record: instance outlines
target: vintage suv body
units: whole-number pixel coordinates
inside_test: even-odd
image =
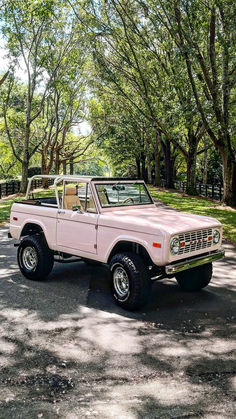
[[[29,182],[25,200],[13,204],[10,219],[10,236],[20,241],[18,248],[18,261],[20,269],[25,277],[35,280],[41,280],[48,276],[52,269],[54,261],[67,262],[81,259],[90,264],[104,263],[110,265],[112,292],[119,305],[127,309],[134,310],[146,303],[150,294],[152,281],[158,279],[175,276],[180,286],[185,290],[197,291],[209,284],[212,274],[212,262],[224,256],[224,252],[221,248],[222,234],[221,222],[213,218],[182,213],[168,209],[160,209],[154,203],[143,181],[139,180],[80,176],[34,176]],[[52,196],[40,198],[29,198],[32,182],[36,178],[53,178]]]

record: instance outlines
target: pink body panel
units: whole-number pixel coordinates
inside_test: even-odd
[[[206,252],[221,249],[221,240],[217,245],[213,245],[209,248],[204,248],[185,254],[174,256],[170,254],[170,243],[171,239],[181,233],[190,232],[217,227],[222,233],[221,224],[218,220],[209,217],[185,214],[167,209],[158,209],[155,204],[102,208],[96,193],[95,182],[84,178],[83,181],[89,183],[97,206],[98,213],[91,213],[87,212],[81,213],[74,211],[41,205],[41,206],[16,203],[12,206],[10,222],[10,231],[13,238],[20,239],[22,230],[27,223],[37,224],[42,228],[49,246],[52,250],[65,252],[70,254],[100,261],[106,263],[113,248],[120,241],[134,242],[144,246],[154,263],[161,266],[192,256],[199,255]],[[111,180],[107,180],[103,183],[111,183]],[[153,243],[158,243],[157,247],[153,247]]]
[[[185,214],[177,211],[161,210],[155,205],[146,205],[142,206],[117,208],[101,209],[101,214],[99,218],[98,241],[98,254],[106,255],[105,260],[106,261],[110,253],[111,248],[120,240],[126,240],[135,242],[141,244],[145,247],[154,263],[160,266],[164,266],[169,263],[186,258],[190,255],[182,255],[172,256],[169,250],[169,246],[171,238],[181,233],[217,227],[221,231],[221,223],[214,218],[189,214]],[[191,256],[205,253],[207,249],[202,249],[191,252]],[[221,248],[221,241],[216,245],[212,246],[209,250],[213,251]],[[153,247],[153,242],[157,242],[161,244],[161,248]]]
[[[23,228],[26,223],[33,223],[41,226],[49,246],[52,250],[63,251],[75,255],[100,261],[106,263],[113,248],[120,241],[129,241],[138,243],[145,247],[153,262],[159,266],[163,266],[171,262],[183,259],[190,255],[184,255],[172,256],[169,251],[170,238],[180,233],[216,227],[221,230],[221,224],[213,218],[160,209],[153,204],[131,207],[99,209],[100,214],[85,213],[81,214],[67,210],[63,214],[59,214],[57,208],[29,205],[17,203],[12,206],[10,225],[10,232],[14,238],[19,239]],[[206,249],[190,252],[192,256],[205,253]],[[221,242],[211,247],[211,251],[219,249],[221,246]],[[154,247],[152,242],[159,242],[161,247]],[[19,218],[14,222],[13,217]]]
[[[56,228],[58,208],[44,207],[36,206],[17,203],[14,203],[11,210],[10,221],[10,232],[13,237],[18,240],[20,239],[21,232],[27,223],[37,224],[43,229],[48,245],[51,249],[55,249],[56,243]],[[13,220],[13,216],[17,218],[17,220]]]

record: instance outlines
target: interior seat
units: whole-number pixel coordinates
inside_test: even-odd
[[[72,210],[73,208],[73,206],[81,206],[80,200],[78,196],[77,197],[77,192],[76,187],[69,187],[69,186],[65,188],[64,204],[64,208],[67,209]]]
[[[100,200],[102,206],[107,206],[109,203],[105,192],[104,187],[103,185],[98,185],[97,188],[97,190]]]
[[[89,198],[88,202],[87,211],[92,212],[96,212],[96,209],[93,197],[92,198],[92,194]]]

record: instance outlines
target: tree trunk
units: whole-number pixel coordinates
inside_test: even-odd
[[[20,187],[20,191],[21,193],[25,193],[27,188],[28,180],[28,167],[29,163],[28,159],[23,159],[22,164],[22,177]]]
[[[145,136],[145,148],[146,154],[147,170],[147,183],[150,184],[152,183],[151,165],[150,155],[149,140],[149,139],[146,133]]]
[[[140,159],[138,158],[136,158],[136,162],[137,172],[137,178],[140,179],[141,178],[141,174]]]
[[[28,122],[26,125],[24,144],[23,149],[22,169],[22,176],[20,190],[21,193],[25,193],[27,188],[28,180],[28,176],[29,156],[29,146],[30,130],[30,126]]]
[[[197,145],[192,143],[189,148],[189,151],[187,157],[187,183],[186,192],[191,195],[196,195],[196,167],[197,149]]]
[[[146,167],[145,162],[146,158],[145,157],[145,153],[143,152],[141,152],[141,176],[144,181],[147,182],[147,178]]]
[[[188,142],[189,146],[187,156],[186,154],[187,172],[187,183],[186,192],[190,195],[195,195],[197,194],[196,187],[196,165],[197,153],[198,141],[196,137],[193,133],[192,130],[189,130],[188,135]]]
[[[171,146],[170,141],[166,139],[165,143],[162,143],[163,150],[165,158],[165,165],[166,183],[166,187],[168,188],[172,188],[174,187],[173,180],[173,163],[171,159]]]
[[[187,194],[192,195],[196,195],[196,155],[194,156],[188,156],[187,163],[187,183],[186,190]]]
[[[67,174],[67,170],[66,161],[65,159],[62,163],[63,165],[63,175],[66,175]]]
[[[43,151],[41,154],[41,174],[44,175],[46,174],[46,161],[45,156]]]
[[[42,151],[41,156],[41,173],[42,175],[46,175],[48,174],[47,165],[47,158],[46,160],[47,152],[45,156],[45,151],[46,150]],[[48,179],[43,179],[42,181],[42,185],[44,189],[48,188]]]
[[[155,183],[154,181],[155,186],[160,186],[160,155],[159,151],[160,137],[160,133],[158,129],[156,132],[155,143],[154,152],[155,170]]]
[[[70,158],[69,162],[70,170],[70,175],[73,175],[74,173],[74,163],[73,158]]]
[[[60,161],[59,150],[56,150],[55,161],[55,174],[59,174],[60,168]]]
[[[207,157],[208,159],[208,151],[207,147],[205,147],[204,154],[204,158],[203,173],[203,184],[207,184],[207,176],[208,162]]]
[[[232,155],[228,152],[230,151],[223,149],[225,150],[221,150],[221,154],[223,163],[223,173],[224,191],[224,195],[223,200],[227,205],[232,206],[236,206],[236,162]]]

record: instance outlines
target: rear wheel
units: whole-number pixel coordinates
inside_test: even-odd
[[[151,282],[146,265],[140,256],[132,253],[116,254],[111,260],[110,265],[112,284],[112,294],[119,305],[125,309],[130,310],[134,310],[140,308],[148,302],[151,292]]]
[[[184,290],[192,292],[197,291],[207,286],[211,280],[212,276],[212,263],[208,263],[210,264],[205,264],[176,274],[176,279],[181,288]]]
[[[43,235],[32,235],[24,238],[21,242],[18,248],[18,255],[17,253],[19,267],[23,275],[27,278],[33,280],[42,280],[46,278],[50,273],[53,267],[54,261],[53,253],[49,248],[45,239]]]

